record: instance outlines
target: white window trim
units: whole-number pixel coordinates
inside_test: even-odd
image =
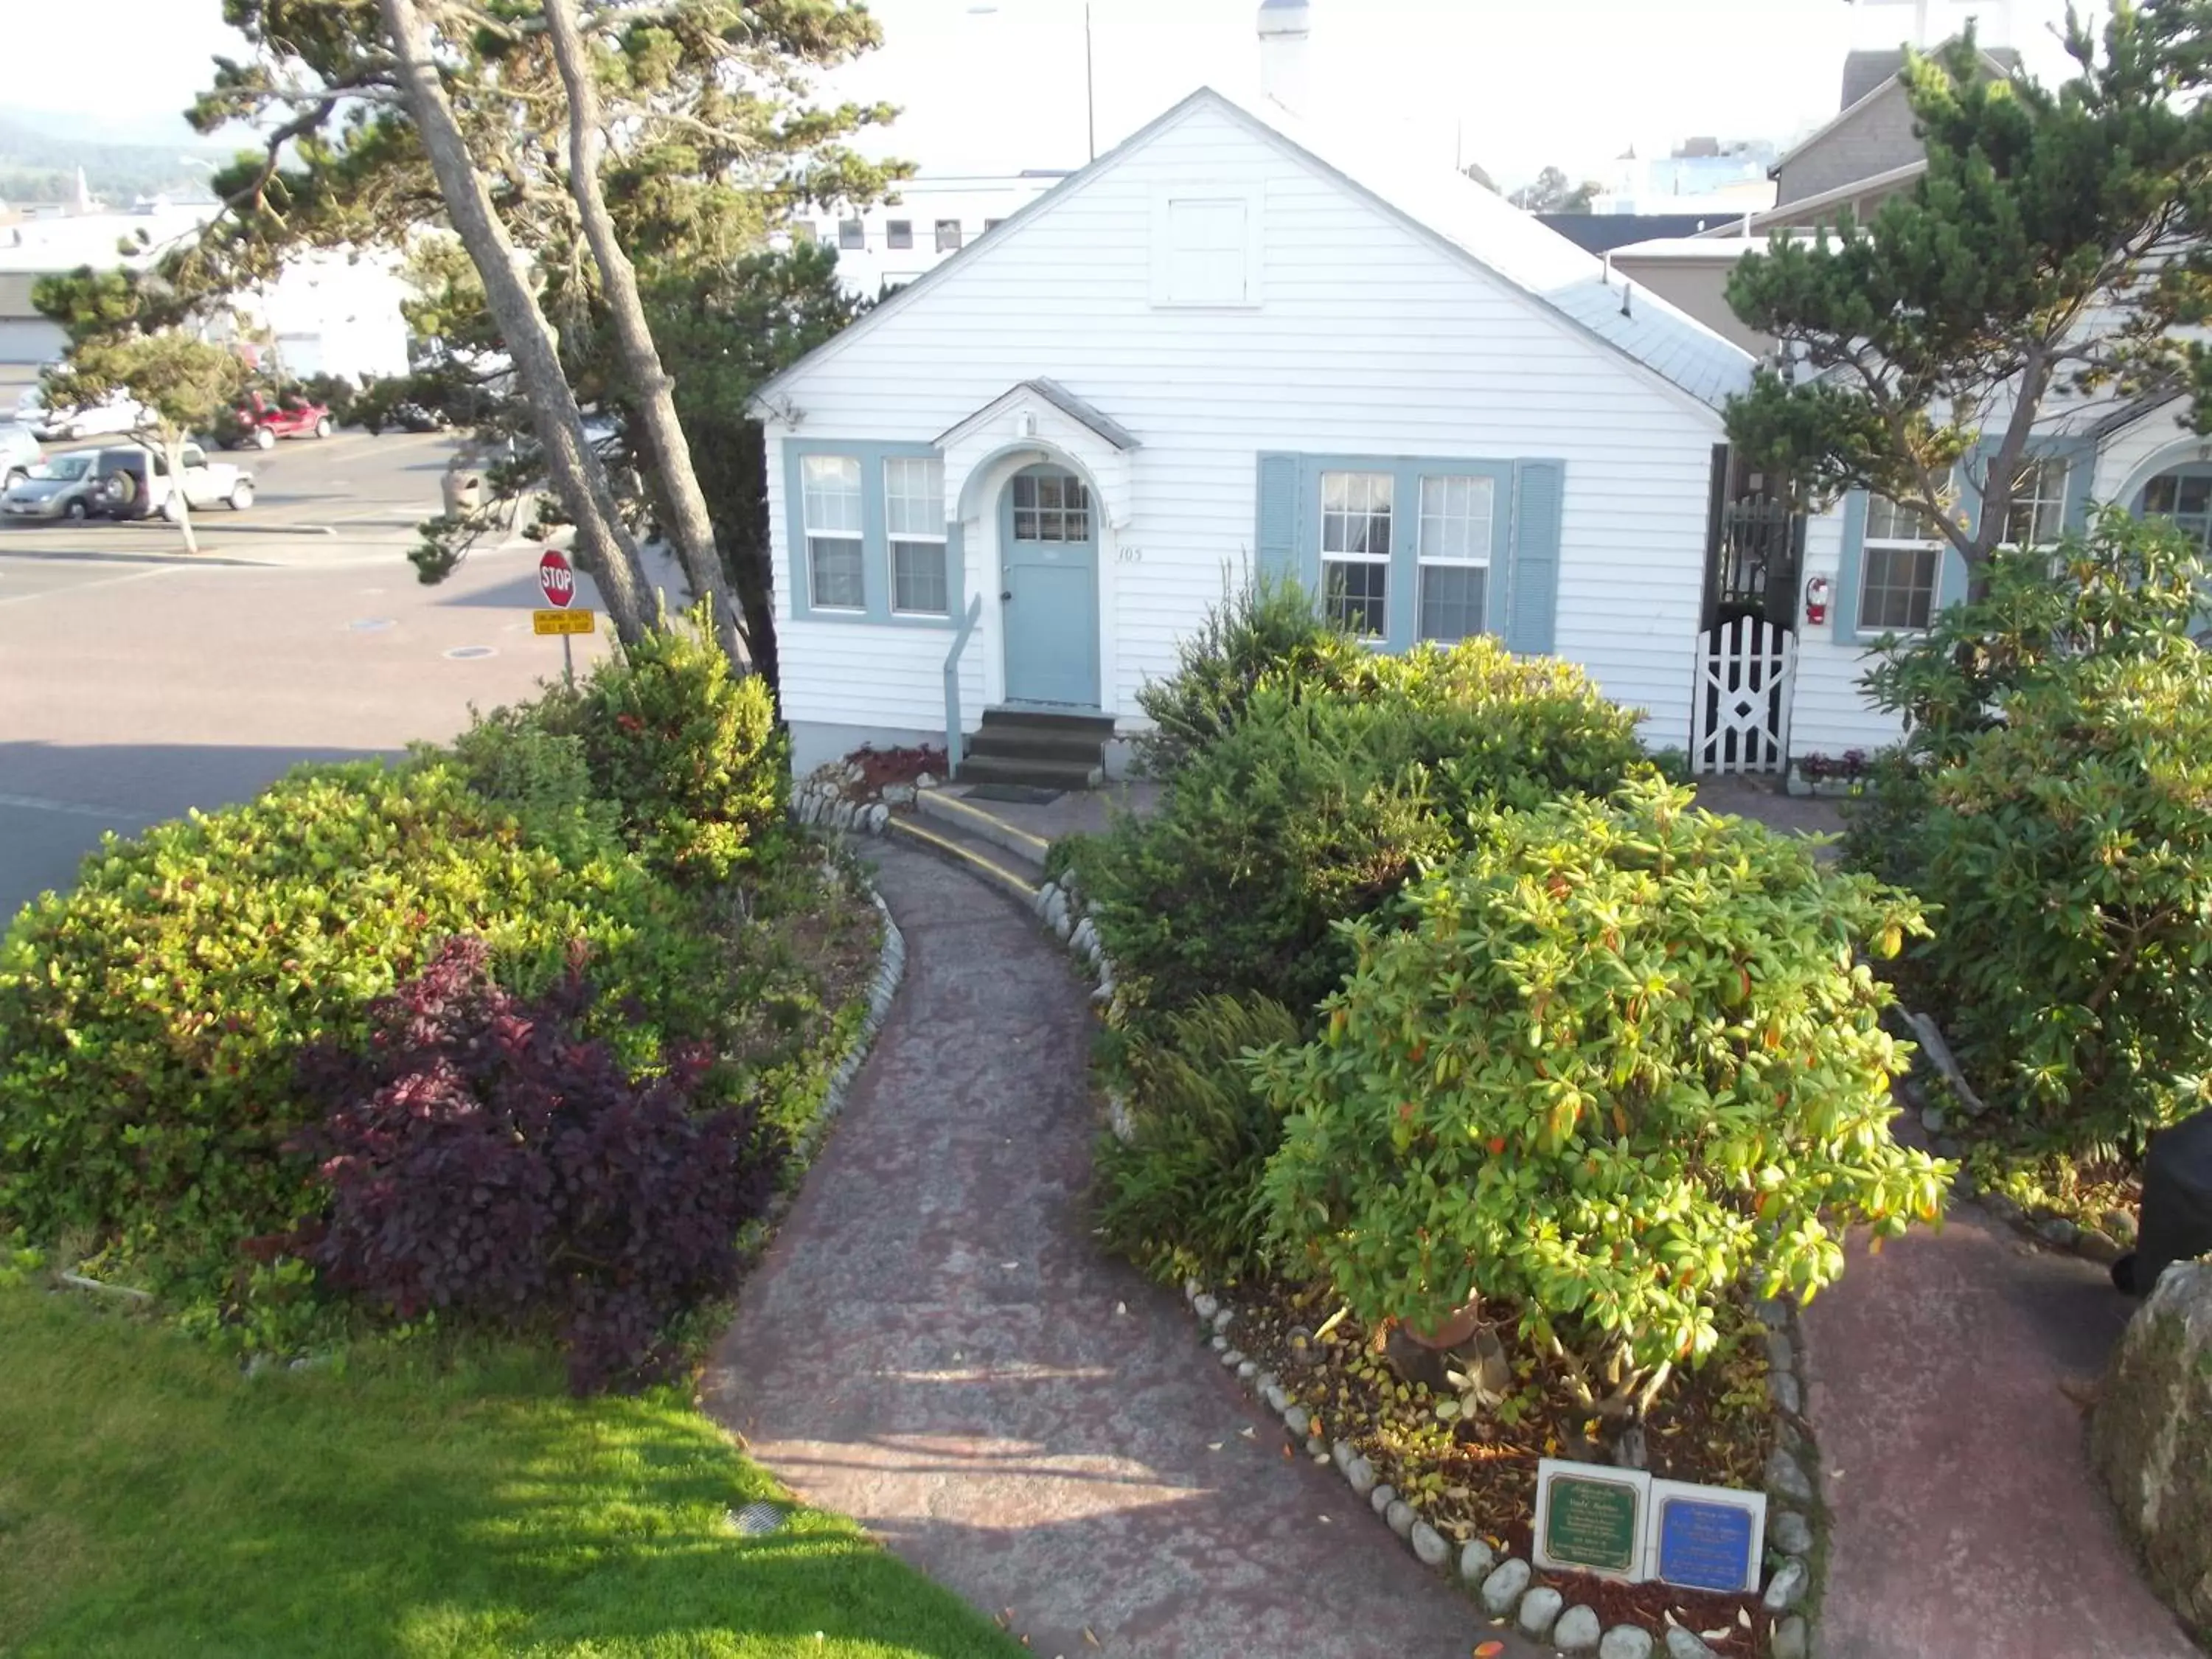
[[[1384,568],[1382,625],[1376,633],[1356,635],[1364,641],[1384,641],[1389,637],[1389,611],[1390,601],[1389,567],[1393,562],[1403,523],[1401,506],[1396,498],[1395,475],[1389,471],[1376,472],[1350,467],[1330,467],[1320,472],[1318,482],[1322,507],[1316,515],[1316,535],[1321,574],[1321,601],[1326,611],[1328,605],[1328,568],[1330,564],[1377,566]],[[1326,548],[1326,535],[1328,479],[1332,476],[1383,480],[1389,487],[1389,504],[1388,515],[1393,552],[1372,553],[1332,552]],[[1359,516],[1371,522],[1376,516],[1371,507],[1361,510]]]
[[[1476,634],[1489,633],[1492,592],[1490,574],[1493,567],[1497,480],[1484,475],[1442,471],[1419,474],[1419,495],[1414,522],[1415,580],[1413,636],[1417,644],[1429,637],[1421,632],[1421,615],[1425,599],[1423,572],[1431,568],[1484,570],[1486,577]],[[1483,526],[1485,547],[1480,556],[1431,556],[1425,550],[1425,523],[1433,516],[1445,520],[1449,515],[1430,515],[1425,512],[1427,487],[1432,482],[1463,482],[1474,489],[1477,502],[1486,511],[1468,514],[1467,523]]]
[[[2025,544],[2008,538],[2000,545],[2016,551],[2024,544],[2041,549],[2055,548],[2063,538],[2068,494],[2071,480],[2071,461],[2063,455],[2032,456],[2023,465],[2023,475],[2033,476],[2039,481],[2055,470],[2057,495],[2014,495],[2008,509],[2008,518],[2025,504],[2032,503],[2039,508],[2048,507],[2057,521],[2057,534]]]
[[[1854,598],[1857,619],[1857,633],[1875,637],[1891,634],[1901,638],[1917,638],[1928,634],[1941,605],[1944,562],[1948,544],[1942,538],[1884,538],[1869,533],[1862,536],[1858,576],[1858,592]],[[1918,628],[1886,626],[1868,621],[1866,595],[1874,562],[1867,556],[1872,552],[1932,550],[1928,625]],[[1869,496],[1869,525],[1876,502],[1881,498]]]
[[[807,593],[810,611],[842,616],[866,616],[866,483],[865,465],[857,456],[826,455],[803,457],[800,461],[801,515],[805,546]],[[817,529],[811,520],[811,491],[805,488],[805,466],[808,459],[851,460],[860,471],[859,497],[863,525],[856,529]],[[860,553],[862,570],[862,603],[857,606],[826,604],[818,600],[814,544],[818,540],[850,541]]]
[[[935,533],[898,532],[890,526],[891,477],[893,467],[919,462],[937,466],[941,520],[943,486],[943,462],[922,457],[887,457],[882,461],[885,532],[884,539],[889,610],[893,616],[939,618],[951,616],[951,597],[957,586],[949,566],[949,538],[942,522]],[[902,544],[933,544],[939,549],[946,599],[945,607],[937,610],[915,610],[898,605],[897,549]]]
[[[1261,180],[1191,179],[1156,187],[1152,200],[1150,259],[1151,304],[1155,309],[1220,313],[1255,312],[1262,308],[1264,259],[1267,240],[1265,185]],[[1244,298],[1237,302],[1196,302],[1173,299],[1170,249],[1172,204],[1182,200],[1241,201],[1245,208],[1245,264]]]

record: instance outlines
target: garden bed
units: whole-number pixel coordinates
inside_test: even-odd
[[[1312,1435],[1325,1443],[1347,1442],[1455,1548],[1479,1539],[1501,1557],[1532,1560],[1538,1462],[1544,1457],[1607,1462],[1565,1389],[1515,1342],[1510,1327],[1498,1331],[1516,1380],[1506,1406],[1475,1424],[1439,1422],[1435,1405],[1452,1396],[1407,1378],[1352,1315],[1330,1323],[1338,1304],[1327,1287],[1259,1279],[1236,1287],[1235,1345],[1306,1410]],[[1758,1491],[1778,1433],[1770,1400],[1765,1326],[1741,1310],[1728,1343],[1703,1369],[1685,1374],[1664,1395],[1644,1425],[1643,1467],[1657,1478]],[[1585,1575],[1541,1572],[1536,1580],[1559,1590],[1568,1605],[1589,1605],[1607,1628],[1632,1623],[1656,1634],[1673,1623],[1700,1634],[1718,1654],[1763,1655],[1774,1616],[1763,1609],[1759,1594],[1712,1595],[1655,1582],[1631,1585]],[[1421,1355],[1401,1337],[1390,1346],[1414,1369],[1441,1358]]]

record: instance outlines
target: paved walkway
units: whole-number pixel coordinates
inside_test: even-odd
[[[883,847],[879,884],[908,939],[908,980],[842,1119],[743,1302],[707,1382],[709,1409],[744,1435],[754,1455],[806,1498],[855,1516],[907,1559],[995,1614],[1005,1609],[1039,1656],[1222,1659],[1298,1655],[1300,1659],[1462,1659],[1492,1631],[1470,1600],[1413,1560],[1333,1474],[1283,1456],[1285,1436],[1212,1361],[1180,1299],[1107,1258],[1091,1239],[1084,1194],[1097,1119],[1083,1089],[1091,1030],[1083,989],[1023,912],[926,855]]]
[[[1955,1206],[1942,1234],[1917,1232],[1873,1257],[1856,1246],[1843,1279],[1805,1310],[1812,1417],[1825,1464],[1823,1481],[1834,1518],[1821,1636],[1822,1659],[2187,1659],[2198,1651],[2141,1580],[2087,1461],[2081,1413],[2058,1385],[2096,1379],[2133,1306],[2112,1291],[2104,1267],[2036,1248],[1970,1203]]]

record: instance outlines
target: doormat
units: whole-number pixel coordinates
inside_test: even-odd
[[[964,794],[967,799],[1005,803],[1038,805],[1048,805],[1059,799],[1064,791],[1015,784],[981,783],[968,787]]]

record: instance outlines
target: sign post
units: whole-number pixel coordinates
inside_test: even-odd
[[[550,610],[535,611],[533,631],[538,635],[559,634],[562,641],[565,684],[574,686],[572,635],[592,632],[593,615],[589,610],[572,612],[568,610],[575,592],[574,568],[565,554],[549,548],[539,561],[538,574],[541,588]]]

